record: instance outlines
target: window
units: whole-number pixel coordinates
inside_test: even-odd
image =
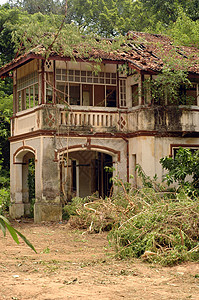
[[[138,88],[138,84],[135,84],[131,86],[131,90],[132,102],[132,107],[135,106],[137,106],[139,103],[139,97]]]
[[[191,86],[187,87],[186,87],[183,85],[180,86],[179,93],[179,104],[182,105],[197,105],[197,85],[196,83],[192,83]]]
[[[60,82],[57,86],[56,95],[59,103],[62,103],[64,101],[68,102],[68,84],[60,84]]]
[[[53,101],[53,74],[49,72],[46,72],[46,103],[52,103]]]
[[[120,97],[120,105],[121,107],[125,107],[126,105],[126,80],[124,79],[120,79],[119,81]]]
[[[19,111],[34,107],[34,106],[38,105],[39,94],[38,93],[38,74],[37,72],[33,72],[33,73],[27,75],[17,80],[17,111]]]
[[[94,106],[105,106],[105,100],[106,102],[105,95],[105,86],[97,85],[95,85],[94,88]]]
[[[186,98],[191,105],[197,105],[197,85],[198,84],[194,83],[186,90]]]
[[[101,106],[116,107],[116,91],[117,79],[116,73],[106,72],[99,72],[96,74],[91,71],[74,70],[60,69],[56,69],[56,85],[57,93],[56,91],[58,103],[61,99],[67,101],[70,105],[97,106]]]
[[[116,107],[116,87],[114,86],[107,86],[106,91],[106,97],[107,105],[105,106],[110,107]]]
[[[82,86],[82,102],[83,106],[92,106],[93,104],[93,88],[92,90],[93,86],[91,85],[86,84]]]
[[[189,144],[191,145],[185,144],[171,144],[170,146],[171,150],[170,155],[171,156],[175,158],[176,155],[180,147],[184,148],[188,148],[193,154],[194,152],[199,150],[199,145]]]
[[[65,69],[56,69],[56,80],[59,81],[76,82],[81,83],[79,82],[105,84],[111,85],[115,85],[117,84],[116,77],[116,73],[110,73],[100,72],[96,74],[95,74],[91,71],[70,70]]]
[[[69,101],[70,105],[80,105],[80,85],[78,84],[70,84],[69,87]]]

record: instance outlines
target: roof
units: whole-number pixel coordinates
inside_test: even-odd
[[[188,72],[195,74],[199,74],[199,51],[196,47],[176,46],[170,38],[164,35],[160,35],[138,32],[129,32],[125,41],[119,49],[110,49],[108,52],[97,47],[90,48],[88,52],[82,56],[82,54],[74,46],[73,54],[76,59],[81,59],[100,58],[104,61],[123,63],[128,63],[131,67],[140,71],[153,73],[160,72],[163,66],[165,61],[170,62],[172,61],[172,66],[175,68],[184,68],[184,66],[188,66]],[[43,46],[38,46],[33,49],[18,57],[0,69],[0,76],[6,75],[16,67],[22,65],[35,58],[44,58],[46,50]],[[54,51],[50,51],[49,59],[70,59],[70,57],[65,56],[60,46],[59,54]],[[106,40],[108,44],[114,43],[114,40]],[[81,47],[84,47],[83,42]]]

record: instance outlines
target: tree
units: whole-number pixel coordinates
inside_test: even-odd
[[[9,95],[9,91],[10,87],[6,87],[10,85],[9,81],[7,84],[6,80],[4,80],[0,82],[0,188],[3,187],[8,187],[9,181],[9,170],[10,166],[9,161],[10,160],[9,143],[8,138],[10,134],[10,118],[12,114],[12,95]]]
[[[198,11],[199,5],[198,0],[163,0],[165,1],[159,0],[140,0],[140,1],[143,5],[144,12],[145,11],[149,11],[151,15],[155,17],[156,22],[160,21],[161,22],[167,25],[171,23],[175,22],[180,15],[182,10],[194,21],[198,19],[199,15]]]
[[[82,26],[88,32],[93,32],[102,36],[108,37],[117,36],[120,34],[125,34],[131,30],[143,31],[145,29],[151,24],[152,18],[149,18],[148,12],[143,10],[143,6],[140,1],[124,0],[69,0],[68,3],[67,23],[73,22],[79,26]]]
[[[182,11],[181,12],[181,13],[174,24],[173,23],[169,32],[170,34],[174,39],[177,44],[188,46],[194,46],[199,48],[199,19],[195,21],[194,21],[189,17]]]
[[[15,9],[10,9],[10,5],[6,4],[2,6],[0,6],[0,65],[2,65],[9,62],[10,61],[14,58],[14,44],[12,41],[12,30],[10,29],[10,25],[13,24],[13,25],[17,23],[19,19],[19,14],[20,14],[19,10]]]
[[[176,154],[174,158],[170,157],[166,157],[161,159],[160,162],[162,164],[163,168],[167,170],[168,172],[165,177],[165,179],[169,185],[172,183],[177,182],[180,186],[181,187],[185,188],[189,192],[199,195],[199,150],[197,151],[192,151],[191,149],[185,148],[180,147]]]
[[[27,11],[30,14],[38,13],[39,12],[43,14],[52,14],[50,13],[57,14],[63,14],[64,10],[64,2],[66,1],[61,2],[60,0],[33,0],[35,1],[29,0],[21,0],[23,1],[17,0],[9,0],[9,2],[12,8],[13,7],[22,8],[23,11]]]

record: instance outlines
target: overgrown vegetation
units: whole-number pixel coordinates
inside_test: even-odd
[[[199,246],[198,242],[199,236],[199,199],[192,193],[190,198],[183,185],[177,190],[173,189],[169,191],[162,184],[158,184],[156,176],[152,179],[146,175],[140,166],[137,166],[138,174],[142,180],[143,188],[139,189],[132,188],[128,183],[124,183],[116,177],[114,180],[116,185],[120,187],[119,191],[108,198],[104,199],[98,199],[91,196],[83,199],[79,198],[75,198],[64,208],[65,214],[69,220],[69,224],[73,227],[86,229],[91,232],[109,231],[108,238],[110,245],[115,248],[116,257],[121,258],[138,257],[151,262],[160,263],[164,265],[172,265],[189,260],[199,260]]]
[[[164,265],[172,265],[186,260],[199,259],[199,250],[198,239],[199,233],[198,229],[199,221],[198,217],[199,209],[199,203],[198,199],[192,200],[182,191],[178,194],[168,194],[167,197],[162,197],[154,195],[150,197],[151,191],[145,189],[145,195],[148,197],[134,197],[134,203],[135,207],[127,217],[123,218],[117,226],[109,233],[109,241],[116,251],[116,256],[120,258],[133,257],[140,257],[146,260],[160,263]]]
[[[189,196],[194,197],[198,197],[199,195],[199,150],[180,147],[176,152],[175,157],[166,157],[161,159],[160,161],[164,169],[166,169],[168,172],[165,176],[164,180],[166,180],[168,185],[173,184],[171,183],[177,182],[179,187],[178,189],[182,189],[182,188],[186,191]]]

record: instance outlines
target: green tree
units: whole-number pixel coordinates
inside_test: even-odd
[[[163,0],[165,1],[159,0],[140,0],[143,5],[144,12],[145,11],[149,11],[151,15],[155,17],[156,22],[160,21],[161,22],[168,25],[171,23],[175,22],[180,15],[181,13],[181,9],[194,21],[198,19],[199,17],[199,9],[198,11],[199,5],[198,0]]]
[[[0,168],[0,187],[8,187],[9,181],[9,169],[10,163],[9,165],[10,158],[9,143],[8,138],[10,134],[10,118],[12,114],[12,96],[5,92],[6,90],[6,86],[7,84],[5,80],[0,82],[0,163],[1,167]]]
[[[33,0],[35,1],[29,0],[9,0],[9,3],[11,7],[15,7],[20,8],[25,11],[26,11],[30,14],[32,14],[40,12],[43,14],[51,14],[49,13],[58,14],[63,14],[64,10],[64,2],[66,1],[54,0]]]
[[[172,24],[169,34],[174,38],[175,43],[179,44],[180,45],[190,46],[194,46],[199,48],[199,19],[195,21],[194,21],[189,17],[182,11],[181,12],[181,13],[174,24]]]
[[[2,6],[0,6],[0,61],[0,65],[2,65],[9,62],[10,61],[14,58],[14,44],[12,41],[12,31],[8,25],[11,24],[15,25],[18,21],[20,12],[16,9],[10,9],[10,5],[6,4]]]
[[[166,180],[169,186],[172,183],[177,182],[180,186],[181,187],[185,188],[189,192],[199,195],[199,150],[197,151],[191,151],[191,149],[185,148],[180,147],[176,154],[174,158],[170,157],[166,157],[161,159],[160,162],[162,164],[163,168],[167,170],[168,172],[165,177]],[[191,180],[190,178],[191,175]]]
[[[131,30],[144,30],[149,25],[151,20],[148,17],[147,11],[143,11],[143,6],[140,1],[124,0],[69,0],[68,5],[67,22],[69,23],[73,22],[78,25],[81,26],[89,32],[93,32],[98,34],[102,36],[109,37],[116,36],[120,34],[125,34]]]

